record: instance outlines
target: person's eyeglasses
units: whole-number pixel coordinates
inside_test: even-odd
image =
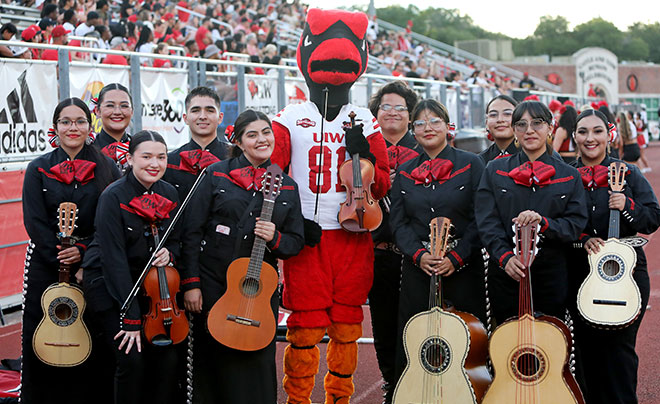
[[[402,112],[407,111],[407,107],[403,105],[395,105],[393,106],[389,104],[380,104],[379,109],[386,112],[391,110],[393,109],[397,112]]]
[[[79,128],[83,127],[88,125],[89,121],[85,119],[80,119],[72,120],[64,118],[63,119],[59,119],[57,122],[61,127],[66,128],[70,127],[73,123],[74,124]]]
[[[487,119],[493,121],[499,120],[500,116],[502,120],[510,120],[512,119],[513,111],[511,110],[505,110],[500,113],[497,111],[492,111],[487,114]]]
[[[132,109],[131,105],[127,103],[123,103],[118,105],[116,105],[113,103],[102,104],[101,108],[106,109],[112,109],[113,111],[119,107],[120,111],[125,112],[129,111]]]
[[[514,131],[521,134],[526,133],[530,125],[527,121],[523,120],[513,123]],[[531,119],[531,127],[533,131],[538,131],[542,128],[544,124],[548,123],[541,118]]]
[[[413,123],[413,128],[416,130],[425,128],[427,124],[434,129],[438,129],[444,122],[443,118],[435,117],[427,121],[425,120],[415,120]]]

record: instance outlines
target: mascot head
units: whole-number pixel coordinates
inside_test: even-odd
[[[297,62],[303,76],[310,91],[310,99],[320,107],[324,103],[323,88],[328,87],[328,105],[343,105],[349,102],[349,91],[354,82],[365,72],[368,60],[368,47],[366,39],[366,32],[368,24],[368,18],[364,13],[339,10],[331,10],[309,9],[306,22],[297,50]]]

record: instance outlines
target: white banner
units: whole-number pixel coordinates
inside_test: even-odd
[[[153,130],[163,135],[170,150],[174,149],[188,142],[190,138],[186,125],[183,120],[183,114],[185,110],[185,98],[188,93],[188,78],[186,72],[158,72],[141,70],[142,128],[146,130]],[[137,107],[135,113],[141,112]]]
[[[129,88],[129,70],[126,68],[115,68],[99,66],[70,66],[70,93],[71,97],[77,97],[83,100],[92,111],[94,106],[90,99],[97,98],[100,91],[105,85],[112,83],[118,83]],[[95,133],[100,133],[102,127],[102,123],[99,117],[92,113],[92,127]]]
[[[56,68],[55,64],[32,64],[0,62],[0,82],[2,86],[0,90],[0,158],[22,159],[29,160],[52,149],[48,142],[47,131],[52,125],[52,116],[54,109],[58,102]]]
[[[251,75],[245,75],[245,108],[263,112],[272,119],[279,111],[277,99],[277,76]]]

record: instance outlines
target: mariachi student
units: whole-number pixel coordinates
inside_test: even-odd
[[[95,112],[100,118],[102,122],[102,128],[95,141],[94,146],[103,153],[114,160],[124,173],[128,167],[126,160],[126,154],[131,137],[126,131],[133,115],[133,105],[130,93],[127,88],[118,83],[110,83],[101,89],[97,98]]]
[[[389,224],[390,195],[380,201],[383,214],[383,223],[371,234],[374,241],[374,280],[369,296],[369,305],[374,336],[374,344],[380,369],[384,382],[383,388],[386,403],[390,403],[396,382],[394,365],[397,333],[397,318],[391,314],[398,311],[398,299],[400,283],[402,254],[394,244]],[[421,150],[410,129],[410,116],[417,102],[417,94],[402,81],[395,81],[380,88],[370,103],[370,110],[379,123],[387,148],[390,167],[390,178],[393,180],[397,170],[403,163],[418,156]]]
[[[586,196],[589,220],[580,240],[580,245],[573,270],[577,275],[573,286],[576,291],[590,270],[586,255],[599,252],[608,232],[610,209],[617,209],[622,213],[620,223],[620,237],[634,236],[638,233],[651,234],[660,227],[660,207],[652,188],[636,166],[629,163],[623,193],[613,193],[608,190],[608,165],[616,160],[607,156],[608,142],[611,138],[606,117],[599,111],[587,110],[578,115],[575,135],[575,139],[581,157],[573,164],[581,174]],[[635,352],[636,338],[649,298],[650,288],[646,257],[642,247],[636,247],[637,264],[633,271],[633,277],[641,293],[641,313],[635,321],[625,328],[609,330],[588,325],[577,315],[575,335],[578,373],[584,377],[581,387],[588,403],[616,404],[636,403],[638,358]]]
[[[484,321],[486,308],[483,263],[479,238],[474,219],[474,197],[484,166],[480,158],[474,154],[456,149],[448,145],[448,136],[452,137],[447,108],[431,98],[418,102],[412,115],[412,122],[415,138],[424,151],[420,155],[401,166],[391,191],[392,204],[390,216],[390,225],[396,245],[404,253],[398,316],[398,347],[396,357],[397,377],[403,372],[406,360],[402,342],[403,329],[410,318],[421,311],[428,310],[430,275],[435,274],[442,275],[443,295],[457,310],[469,312]],[[424,243],[428,241],[430,220],[436,217],[448,217],[455,229],[451,250],[442,259],[430,253]]]
[[[507,95],[502,94],[495,97],[488,102],[486,109],[486,128],[488,139],[493,141],[493,144],[479,154],[485,164],[494,159],[517,153],[518,149],[514,142],[514,134],[511,125],[511,121],[514,108],[518,104],[516,100]]]
[[[168,168],[163,179],[176,187],[180,201],[184,200],[201,170],[213,163],[228,158],[228,148],[226,143],[219,140],[217,136],[217,129],[222,120],[223,115],[220,111],[220,98],[214,90],[203,86],[192,89],[185,99],[185,111],[183,118],[189,129],[191,141],[168,154]]]
[[[26,258],[24,295],[22,353],[22,380],[21,399],[23,403],[55,403],[59,402],[82,403],[88,402],[91,383],[86,377],[89,373],[89,362],[73,368],[52,367],[43,363],[35,356],[32,346],[33,333],[42,317],[41,296],[47,287],[58,282],[58,267],[63,264],[71,265],[70,278],[72,282],[93,235],[94,229],[94,216],[99,196],[105,187],[120,175],[112,162],[89,145],[93,139],[91,132],[91,114],[85,103],[77,98],[68,98],[57,104],[53,116],[53,129],[49,134],[51,143],[56,149],[33,160],[26,169],[23,187],[23,210],[24,224],[31,241]],[[75,246],[63,249],[58,238],[58,209],[61,202],[74,202],[77,206],[76,228],[72,231],[76,241]],[[73,380],[80,383],[59,393],[53,391],[64,385],[70,385]]]
[[[85,267],[86,295],[96,302],[94,314],[102,324],[106,344],[111,347],[116,359],[114,376],[115,390],[115,403],[141,403],[145,402],[172,403],[176,382],[176,351],[174,345],[156,346],[144,340],[141,334],[143,316],[148,308],[135,299],[124,317],[120,317],[120,308],[127,298],[133,286],[152,254],[155,244],[153,232],[155,227],[160,237],[164,234],[176,212],[179,197],[173,186],[161,180],[167,166],[167,146],[161,135],[152,131],[141,131],[134,135],[130,144],[127,157],[129,168],[125,175],[107,188],[100,198],[96,215],[95,241],[101,253],[101,267]],[[173,263],[179,252],[178,233],[175,228],[151,264],[160,267]]]
[[[277,259],[285,259],[297,254],[304,245],[303,220],[297,186],[291,178],[285,175],[270,222],[259,218],[263,202],[262,181],[274,147],[274,138],[270,121],[265,114],[252,110],[246,110],[237,117],[233,130],[229,129],[228,138],[235,145],[233,158],[210,165],[208,174],[203,180],[186,215],[186,225],[183,237],[183,263],[185,271],[183,278],[188,280],[185,302],[186,309],[205,316],[227,289],[227,268],[235,258],[250,256],[256,237],[266,240],[265,262],[277,269]],[[275,403],[277,399],[277,386],[274,338],[265,348],[254,351],[241,351],[224,346],[212,338],[202,326],[195,329],[194,362],[194,401],[202,403]],[[277,319],[278,297],[274,292],[270,300],[273,316]],[[207,324],[196,321],[196,325]]]
[[[475,201],[475,215],[481,239],[491,257],[496,260],[502,270],[489,271],[489,296],[494,318],[499,324],[518,313],[518,283],[521,278],[523,265],[513,254],[513,224],[540,224],[540,250],[531,268],[534,310],[561,318],[565,316],[566,309],[568,269],[565,254],[564,243],[577,237],[586,224],[587,216],[584,193],[578,171],[551,155],[552,114],[545,104],[535,101],[524,101],[513,110],[512,123],[516,139],[523,153],[492,161],[486,167],[478,189]]]

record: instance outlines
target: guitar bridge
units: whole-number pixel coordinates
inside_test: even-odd
[[[627,306],[627,302],[625,301],[611,300],[593,299],[593,304],[602,305]]]
[[[81,344],[75,343],[66,343],[48,342],[44,342],[44,345],[50,346],[63,347],[79,347],[80,345]]]
[[[229,314],[227,316],[227,320],[230,321],[237,322],[235,323],[248,326],[259,327],[260,325],[260,321],[253,320],[251,319],[233,315]]]

